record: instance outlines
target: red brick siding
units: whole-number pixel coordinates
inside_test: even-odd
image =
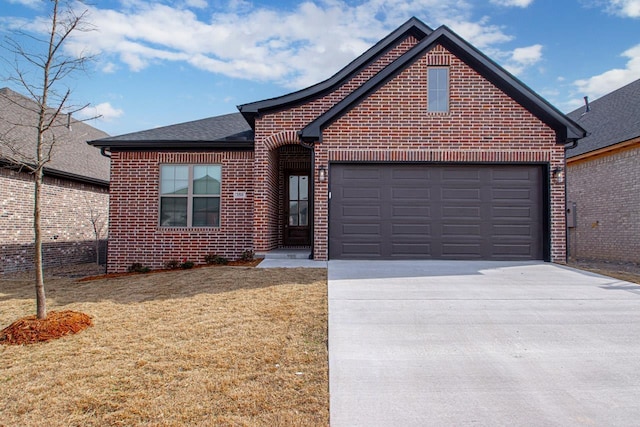
[[[549,170],[564,165],[564,148],[555,143],[555,132],[453,55],[440,46],[425,55],[323,131],[323,139],[315,148],[316,168],[329,165],[330,161],[393,161],[519,163],[524,162],[549,164]],[[287,128],[297,130],[319,114],[317,101],[290,110],[263,116],[257,121],[256,136],[256,152],[271,149],[265,143],[271,135],[282,134]],[[427,113],[427,69],[428,65],[448,65],[450,69],[450,111],[446,113]],[[551,180],[551,261],[564,262],[566,253],[564,203],[564,186]],[[328,183],[316,182],[314,255],[319,259],[327,259],[328,217]],[[268,167],[256,158],[256,169]],[[331,107],[323,103],[322,108]]]
[[[44,184],[42,216],[43,244],[43,259],[45,267],[96,261],[95,243],[89,206],[100,216],[104,226],[101,238],[105,240],[107,233],[108,207],[109,197],[107,188],[57,178],[45,177]],[[0,168],[0,274],[33,269],[34,260],[33,203],[34,185],[30,174]]]
[[[125,271],[132,263],[137,262],[153,268],[162,268],[167,261],[187,259],[199,264],[203,263],[203,257],[211,252],[230,259],[238,259],[244,250],[252,249],[253,189],[253,152],[182,153],[146,152],[112,152],[111,184],[112,194],[110,216],[112,227],[109,242],[108,272]],[[160,164],[222,164],[221,227],[212,228],[159,227],[159,168]],[[234,191],[246,191],[246,198],[234,198]]]
[[[333,92],[319,98],[289,109],[262,116],[256,119],[255,134],[255,169],[256,177],[266,177],[257,180],[255,190],[254,244],[257,251],[266,251],[277,247],[282,238],[280,219],[277,215],[279,211],[277,156],[273,155],[273,150],[286,144],[299,144],[299,139],[296,132],[308,123],[337,103],[415,45],[418,40],[410,36],[392,49],[388,51],[367,67],[359,72]]]
[[[640,263],[640,144],[636,146],[591,158],[586,158],[576,162],[569,161],[567,171],[567,200],[576,203],[577,225],[569,230],[569,254],[572,259]]]

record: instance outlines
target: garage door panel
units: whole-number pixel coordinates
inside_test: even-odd
[[[532,214],[530,206],[518,207],[511,207],[503,206],[501,207],[494,207],[492,210],[492,217],[498,219],[507,219],[524,218],[526,219],[531,218]]]
[[[442,182],[451,181],[468,181],[479,182],[480,178],[480,170],[471,168],[447,167],[446,166],[442,168]]]
[[[479,189],[473,188],[447,188],[442,190],[442,200],[451,201],[470,201],[468,200],[479,201],[481,198],[481,193]]]
[[[352,218],[381,218],[381,210],[379,206],[374,206],[360,205],[358,206],[344,206],[342,209],[342,216]]]
[[[409,243],[397,243],[399,244],[392,243],[392,253],[391,257],[401,259],[423,259],[431,257],[431,248],[429,244],[425,243],[417,243],[413,244]]]
[[[499,189],[494,189],[492,193],[492,199],[496,201],[505,200],[509,201],[524,200],[522,201],[530,202],[532,194],[530,190],[528,189],[514,188],[516,189],[506,189],[503,188]]]
[[[498,236],[503,237],[508,236],[512,236],[518,238],[524,237],[528,237],[532,235],[532,228],[530,224],[523,224],[519,225],[511,224],[496,224],[492,226],[492,236],[496,237]]]
[[[542,259],[543,206],[542,195],[542,167],[530,165],[412,165],[392,164],[346,165],[331,165],[330,185],[333,196],[330,203],[329,246],[330,258],[373,259]]]
[[[347,244],[343,245],[342,250],[342,258],[349,258],[360,259],[363,257],[368,257],[377,258],[382,255],[381,249],[381,245],[376,243],[360,243],[356,244]]]
[[[430,193],[429,188],[423,187],[398,187],[400,186],[391,188],[391,195],[393,200],[412,200],[428,201],[430,198]]]
[[[368,188],[360,186],[356,188],[344,188],[342,194],[343,198],[356,201],[362,199],[369,199],[373,201],[377,201],[380,200],[380,188]]]
[[[462,224],[445,224],[442,228],[442,235],[446,237],[462,237],[481,236],[481,226],[478,224],[472,224],[468,225]]]
[[[410,206],[392,206],[391,211],[394,218],[400,218],[404,217],[411,218],[423,218],[426,220],[431,216],[430,208],[427,206]]]
[[[431,236],[431,224],[414,224],[409,223],[407,224],[392,224],[391,234],[395,236],[415,236],[419,238]]]
[[[481,243],[452,243],[444,242],[442,245],[442,257],[452,257],[468,259],[473,258],[481,258]]]
[[[493,258],[511,258],[530,259],[532,258],[531,247],[530,245],[518,244],[493,244],[492,247]]]
[[[345,235],[353,235],[364,236],[368,235],[373,236],[378,236],[381,231],[381,227],[379,223],[366,224],[362,223],[346,223],[342,225],[342,233]]]

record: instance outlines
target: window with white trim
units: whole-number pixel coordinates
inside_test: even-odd
[[[221,165],[160,165],[160,226],[167,227],[220,227],[221,173]]]
[[[428,111],[433,112],[445,112],[449,111],[449,69],[446,67],[428,67],[427,86]]]

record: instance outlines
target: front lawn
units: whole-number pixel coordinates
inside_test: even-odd
[[[190,425],[245,426],[327,426],[328,422],[327,313],[326,271],[317,269],[262,269],[231,267],[216,267],[82,282],[71,279],[48,279],[47,293],[50,310],[74,310],[92,315],[94,325],[80,333],[49,342],[23,346],[0,345],[0,425],[40,426],[45,425],[121,426],[142,425],[167,426]],[[0,277],[0,329],[35,311],[33,283],[27,280]]]

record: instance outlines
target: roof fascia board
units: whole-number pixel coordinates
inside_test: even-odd
[[[99,148],[114,149],[142,149],[146,150],[161,149],[202,149],[233,150],[238,149],[240,150],[253,149],[254,145],[254,141],[241,140],[239,141],[228,140],[220,141],[181,141],[177,140],[165,141],[113,141],[93,140],[86,143]]]
[[[394,47],[397,43],[408,35],[412,35],[420,40],[422,40],[434,31],[417,18],[412,17],[400,27],[392,32],[327,80],[301,90],[278,97],[260,101],[239,105],[238,109],[253,127],[255,115],[265,110],[271,110],[281,108],[313,98],[338,86],[379,56]]]
[[[43,174],[50,177],[66,179],[82,183],[100,186],[109,188],[109,181],[97,178],[94,178],[46,167],[43,167]],[[0,167],[7,168],[16,171],[30,174],[32,171],[33,165],[18,164],[5,159],[0,159]]]
[[[430,50],[437,44],[441,44],[522,105],[533,114],[552,127],[556,131],[558,142],[564,144],[568,140],[583,138],[586,134],[585,130],[536,94],[529,88],[478,50],[458,36],[445,26],[441,26],[410,50],[352,93],[300,131],[300,135],[304,141],[311,141],[320,139],[322,129],[352,108],[382,84],[386,82],[410,65],[422,55]]]
[[[574,155],[567,154],[566,159],[567,163],[573,163],[582,160],[603,155],[610,154],[613,152],[617,152],[629,148],[636,148],[640,147],[640,137],[635,138],[610,145],[580,154]]]

